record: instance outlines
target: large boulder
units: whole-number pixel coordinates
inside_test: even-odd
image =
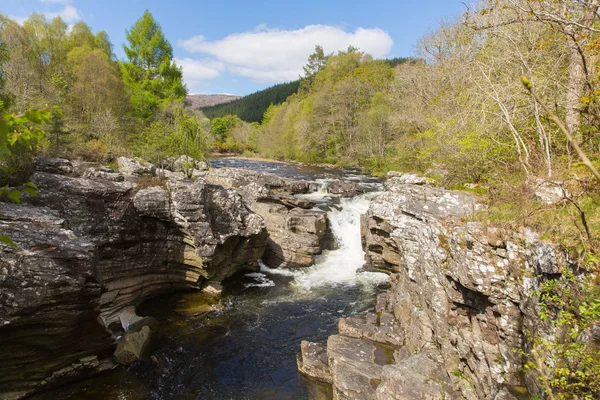
[[[210,171],[206,177],[207,181],[236,189],[245,199],[252,210],[263,217],[269,235],[264,260],[271,268],[280,268],[308,267],[314,264],[314,256],[320,254],[324,248],[328,230],[326,213],[312,208],[314,204],[307,200],[298,198],[293,195],[307,193],[311,187],[309,182],[282,177],[268,173],[262,173],[236,168],[215,168]]]

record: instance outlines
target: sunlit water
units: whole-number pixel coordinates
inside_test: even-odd
[[[156,328],[155,345],[152,352],[159,361],[159,366],[143,362],[127,370],[122,368],[96,378],[46,394],[37,398],[68,399],[74,398],[97,399],[325,399],[330,396],[327,388],[315,384],[303,378],[297,373],[296,358],[302,340],[323,341],[336,330],[339,317],[361,313],[373,308],[376,294],[387,280],[387,275],[361,271],[364,261],[360,233],[360,215],[367,211],[372,194],[361,195],[352,199],[342,199],[332,206],[325,188],[327,179],[321,178],[316,184],[317,192],[305,195],[328,209],[328,219],[337,244],[337,249],[325,251],[317,258],[314,266],[299,270],[274,270],[261,262],[258,271],[241,273],[225,282],[221,310],[197,318],[186,317],[173,311],[181,301],[193,301],[194,293],[156,298],[142,306],[138,312],[156,317],[160,322]],[[236,166],[258,169],[265,164],[246,162]],[[303,172],[298,173],[306,179],[315,178]]]

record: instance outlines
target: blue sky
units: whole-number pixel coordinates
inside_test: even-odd
[[[21,20],[33,12],[43,12],[49,19],[59,14],[70,24],[82,20],[89,24],[94,32],[101,30],[107,31],[114,45],[117,57],[124,57],[122,46],[125,41],[125,30],[131,27],[147,7],[161,25],[174,50],[176,61],[183,69],[186,82],[190,93],[227,93],[244,95],[281,82],[296,79],[304,63],[316,44],[322,45],[327,53],[347,48],[350,43],[377,57],[400,57],[413,55],[418,38],[442,21],[459,15],[465,9],[460,0],[430,0],[334,1],[322,0],[286,1],[239,1],[129,0],[1,0],[0,13]]]

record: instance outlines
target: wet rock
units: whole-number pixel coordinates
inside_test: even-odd
[[[117,160],[119,170],[123,175],[128,176],[155,175],[156,167],[150,163],[137,159],[131,159],[123,157],[119,157]]]
[[[336,180],[328,182],[326,189],[328,193],[339,195],[343,197],[353,197],[360,194],[364,193],[364,188],[357,182],[350,181],[344,180]]]
[[[34,168],[36,171],[56,174],[69,175],[73,172],[73,165],[69,160],[60,158],[38,158],[40,157],[34,159]]]
[[[131,365],[141,360],[150,342],[151,331],[148,326],[144,326],[139,332],[126,332],[118,341],[114,356],[118,363],[125,365]]]
[[[301,351],[297,358],[297,363],[299,372],[313,379],[330,384],[332,383],[332,379],[327,360],[327,353],[325,345],[305,341],[301,341]]]

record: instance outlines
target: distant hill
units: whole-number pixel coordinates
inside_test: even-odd
[[[200,108],[208,106],[213,106],[225,103],[228,103],[241,98],[241,96],[230,95],[224,94],[194,94],[186,96],[186,101],[189,107],[194,108]]]
[[[289,96],[298,91],[300,81],[296,80],[288,83],[279,84],[243,97],[237,100],[222,104],[200,107],[204,114],[211,119],[228,115],[236,115],[245,122],[261,122],[263,118],[264,113],[270,104],[279,104],[284,102]]]

